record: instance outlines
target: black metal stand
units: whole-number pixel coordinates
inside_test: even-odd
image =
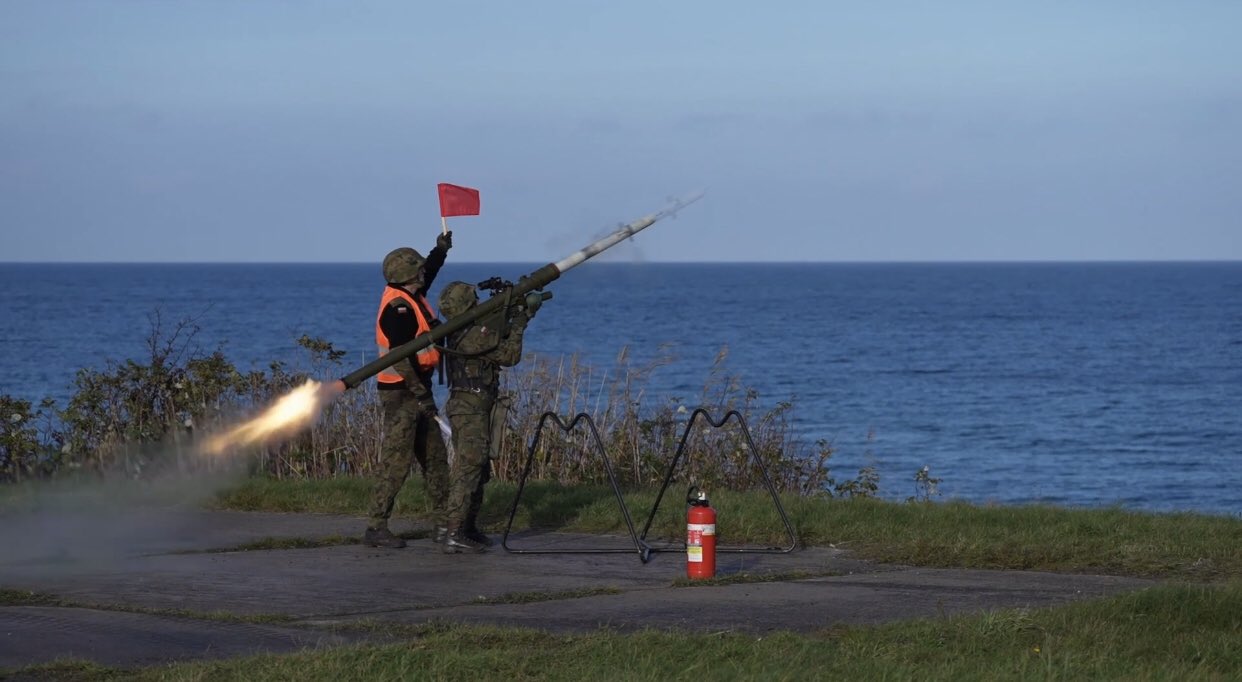
[[[633,521],[616,478],[613,467],[594,423],[587,413],[578,413],[568,425],[554,412],[545,412],[541,416],[528,451],[528,457],[519,480],[518,487],[500,545],[508,552],[519,554],[592,554],[637,552],[642,563],[647,563],[652,553],[664,551],[685,551],[685,544],[659,547],[651,547],[646,539],[665,493],[684,454],[692,430],[700,415],[714,428],[721,428],[732,418],[736,419],[754,462],[761,472],[764,484],[772,499],[788,535],[789,546],[763,548],[741,547],[717,547],[717,553],[789,553],[797,548],[797,537],[781,501],[741,414],[734,410],[730,411],[718,422],[703,408],[696,408],[689,418],[665,475],[664,480],[641,534],[636,532]],[[545,424],[551,419],[562,432],[569,433],[581,422],[586,422],[596,448],[602,458],[609,481],[617,498],[618,505],[635,546],[635,550],[614,548],[536,549],[520,549],[509,547],[508,540],[525,484],[533,466],[534,459]]]
[[[567,426],[554,412],[545,412],[541,416],[528,451],[528,457],[519,480],[518,487],[500,545],[508,552],[519,554],[593,554],[637,552],[642,563],[648,563],[652,549],[637,535],[631,515],[625,503],[610,460],[599,436],[596,426],[588,414],[578,413]],[[537,549],[516,549],[509,546],[508,539],[525,484],[527,478],[532,468],[535,455],[545,425],[550,419],[565,433],[572,431],[579,422],[585,422],[589,428],[593,441],[603,461],[608,478],[616,496],[619,507],[635,546],[635,550],[615,548]]]
[[[677,466],[683,455],[690,435],[697,419],[702,416],[715,428],[721,428],[731,417],[735,417],[755,464],[759,468],[765,485],[781,518],[788,535],[789,543],[786,547],[753,548],[745,547],[716,547],[716,553],[791,553],[797,546],[797,537],[785,511],[770,477],[741,414],[735,410],[730,411],[718,422],[703,408],[696,408],[691,415],[684,430],[677,449],[670,463],[660,490],[639,539],[645,544],[647,536],[664,495],[671,482]],[[650,552],[667,551],[684,551],[684,543],[680,546],[651,547]]]

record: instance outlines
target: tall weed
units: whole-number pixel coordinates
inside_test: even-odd
[[[654,361],[636,366],[624,347],[611,368],[597,368],[577,356],[551,357],[528,354],[521,364],[503,374],[503,389],[512,399],[493,472],[499,480],[513,481],[519,476],[541,415],[547,411],[568,417],[583,411],[592,418],[620,481],[627,486],[659,485],[674,453],[684,438],[684,457],[677,476],[709,488],[749,489],[761,486],[763,469],[779,491],[803,494],[830,494],[843,488],[828,474],[832,445],[822,440],[810,445],[795,436],[791,421],[796,407],[792,399],[772,403],[727,370],[728,349],[723,347],[698,394],[656,401],[650,394],[652,372],[676,360],[664,347]],[[0,482],[84,472],[139,478],[155,467],[214,467],[222,464],[195,456],[197,439],[248,415],[310,378],[329,379],[342,375],[344,353],[322,339],[303,336],[295,342],[306,354],[294,367],[275,361],[264,371],[239,372],[219,348],[205,352],[194,341],[198,328],[192,319],[169,326],[154,312],[144,359],[109,363],[103,370],[81,369],[74,375],[74,393],[63,408],[48,399],[39,405],[0,394]],[[312,428],[284,443],[255,449],[246,460],[252,472],[276,478],[326,478],[340,475],[369,476],[377,471],[383,439],[382,417],[374,382],[366,382],[329,405]],[[551,428],[540,436],[533,477],[565,483],[598,483],[607,481],[602,461],[587,429],[565,434]],[[735,418],[714,429],[706,419],[695,419],[693,431],[685,432],[695,408],[702,406],[717,420],[734,411],[744,419],[752,439],[748,442]]]

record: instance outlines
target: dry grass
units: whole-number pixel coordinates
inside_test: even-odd
[[[763,484],[756,455],[780,491],[807,494],[833,489],[827,466],[832,450],[826,442],[804,443],[792,436],[793,402],[760,395],[726,369],[727,349],[722,348],[699,393],[661,401],[650,397],[651,372],[673,360],[668,354],[642,367],[630,362],[628,348],[621,351],[612,367],[596,368],[577,357],[530,356],[504,375],[504,391],[512,397],[494,473],[501,482],[518,478],[542,415],[548,411],[568,419],[581,412],[589,415],[622,484],[644,486],[659,483],[671,457],[685,437],[682,476],[712,488],[750,489]],[[75,377],[75,392],[64,408],[47,401],[39,406],[0,395],[0,481],[46,478],[77,471],[140,478],[168,469],[223,468],[229,463],[196,456],[198,439],[269,403],[310,378],[328,380],[344,374],[343,353],[322,339],[303,337],[296,342],[307,354],[295,367],[273,362],[267,371],[239,372],[220,351],[201,353],[192,342],[197,328],[188,320],[166,329],[154,314],[146,362],[113,363],[103,370],[80,370]],[[324,479],[339,476],[372,476],[378,469],[383,436],[382,417],[373,381],[365,383],[328,406],[314,427],[290,440],[246,452],[241,465],[272,478]],[[549,427],[541,434],[533,478],[570,484],[606,482],[606,471],[589,428],[567,433]],[[736,418],[713,430],[702,415],[686,433],[697,406],[718,420],[733,411],[745,421],[751,437],[748,441]]]

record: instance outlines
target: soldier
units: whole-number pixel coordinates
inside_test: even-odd
[[[518,364],[521,358],[523,333],[539,304],[527,305],[523,301],[491,318],[478,321],[449,336],[445,350],[450,396],[446,404],[446,412],[451,423],[454,457],[451,479],[452,485],[447,512],[448,536],[441,550],[446,553],[482,552],[493,542],[477,528],[477,516],[482,505],[484,484],[490,479],[490,460],[495,441],[503,425],[504,409],[498,399],[500,369]],[[442,311],[448,321],[476,306],[478,299],[475,287],[459,281],[448,284],[438,297]]]
[[[401,548],[407,545],[403,539],[392,534],[388,526],[395,498],[409,473],[412,458],[418,462],[423,474],[430,518],[435,526],[434,540],[441,543],[447,533],[445,511],[448,495],[448,467],[446,446],[435,419],[437,411],[432,388],[433,373],[439,362],[439,349],[433,345],[379,373],[377,377],[385,431],[382,455],[382,472],[374,490],[369,523],[364,536],[365,544],[376,547]],[[425,297],[452,246],[451,231],[437,237],[436,245],[425,260],[415,249],[404,247],[391,251],[383,260],[383,273],[387,283],[380,303],[376,324],[376,341],[381,356],[441,323]]]

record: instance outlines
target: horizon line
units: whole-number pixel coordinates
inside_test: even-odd
[[[1077,264],[1233,264],[1242,263],[1242,258],[1196,259],[1135,259],[979,259],[863,260],[719,260],[705,261],[601,260],[597,264],[618,265],[858,265],[997,265],[1020,264],[1038,265]],[[227,261],[223,260],[203,261],[174,260],[110,261],[76,261],[0,260],[0,266],[17,265],[118,265],[134,266],[155,265],[264,265],[287,266],[328,265],[376,265],[379,261],[363,260],[321,261]],[[505,260],[478,260],[474,261],[450,261],[445,264],[470,265],[543,265],[545,261]]]

